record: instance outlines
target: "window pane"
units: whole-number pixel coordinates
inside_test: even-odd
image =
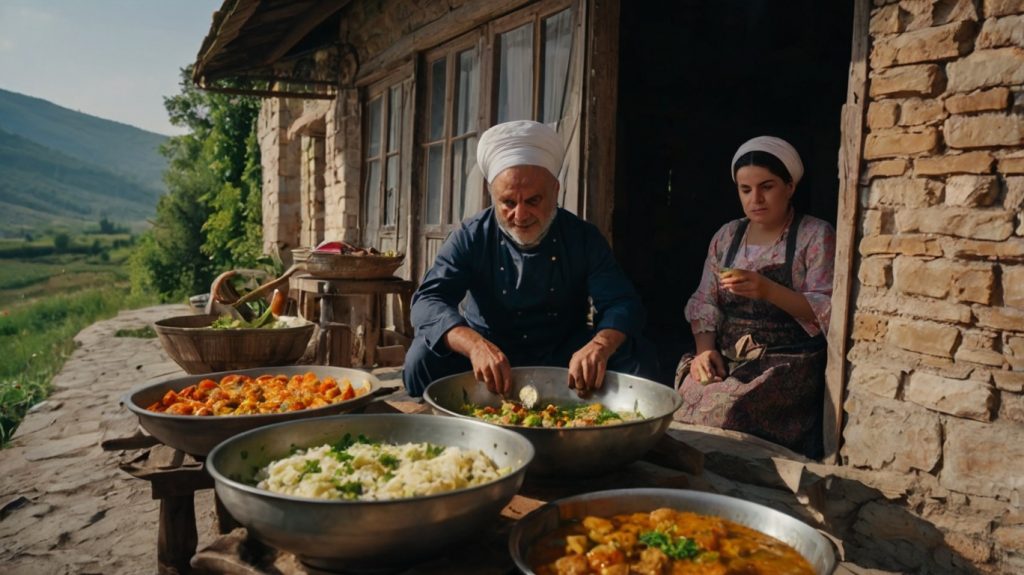
[[[399,181],[399,156],[395,155],[387,158],[386,184],[384,192],[384,225],[395,225],[397,218],[397,204]]]
[[[479,97],[479,76],[478,57],[475,49],[465,51],[459,54],[458,62],[456,96],[457,102],[456,130],[454,136],[476,131],[477,125],[477,108]]]
[[[430,92],[431,96],[430,113],[430,123],[429,140],[435,140],[441,139],[444,135],[445,104],[446,84],[446,65],[444,59],[440,59],[431,64],[431,69]]]
[[[366,153],[366,157],[376,157],[380,155],[381,147],[381,128],[382,98],[378,97],[371,101],[368,105],[368,123],[367,127],[368,131],[368,139]]]
[[[380,218],[379,204],[380,196],[381,170],[381,165],[379,160],[368,161],[365,167],[367,171],[366,189],[364,195],[366,203],[366,224],[367,228],[375,228],[379,226]]]
[[[498,36],[500,51],[498,99],[498,123],[513,120],[533,119],[532,107],[533,93],[533,24],[528,24]]]
[[[402,107],[401,86],[395,86],[390,91],[388,121],[388,133],[387,152],[397,151],[400,144],[399,141],[402,123]]]
[[[476,168],[476,158],[477,138],[473,137],[453,143],[453,186],[452,217],[450,223],[457,223],[481,210],[482,176]]]
[[[564,99],[566,92],[573,28],[571,9],[567,9],[544,20],[543,27],[543,65],[541,93],[542,109],[541,121],[549,124],[554,127],[564,114]]]
[[[427,154],[427,186],[425,223],[429,225],[436,225],[441,223],[441,199],[443,179],[443,144],[429,146]]]

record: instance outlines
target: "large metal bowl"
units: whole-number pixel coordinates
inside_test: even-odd
[[[673,414],[682,404],[682,399],[672,388],[644,378],[613,372],[607,372],[602,388],[582,401],[568,385],[568,369],[555,367],[519,367],[511,369],[513,384],[509,397],[517,397],[522,386],[533,385],[538,393],[537,405],[589,402],[600,402],[613,411],[639,411],[645,418],[606,426],[570,428],[544,428],[504,425],[530,439],[537,453],[529,470],[531,474],[584,476],[600,474],[639,458],[655,445],[671,423]],[[426,388],[423,397],[437,412],[467,419],[476,419],[461,412],[465,404],[500,406],[502,398],[488,391],[483,383],[478,382],[471,371],[436,380]]]
[[[210,454],[205,465],[215,481],[216,493],[232,517],[271,546],[294,553],[306,564],[319,569],[346,571],[396,570],[432,555],[446,552],[445,546],[470,537],[489,522],[494,521],[521,486],[526,468],[535,453],[529,441],[515,433],[479,422],[429,415],[388,414],[347,415],[277,424],[248,432],[222,442]],[[414,498],[378,501],[327,501],[285,495],[263,490],[243,482],[270,461],[289,455],[293,447],[310,447],[338,441],[346,434],[362,434],[371,439],[392,443],[421,442],[481,450],[500,467],[510,468],[510,473],[491,483],[451,492]]]
[[[312,365],[269,367],[192,375],[150,382],[134,388],[122,397],[121,401],[129,410],[137,415],[143,428],[162,443],[191,455],[205,456],[220,442],[234,435],[255,428],[280,422],[338,414],[363,406],[375,397],[392,392],[394,388],[383,388],[377,377],[369,373],[357,369]],[[349,379],[353,386],[360,387],[366,382],[372,388],[367,394],[323,407],[279,413],[229,416],[207,416],[177,415],[148,411],[146,407],[158,401],[170,390],[179,391],[204,379],[219,381],[224,376],[230,374],[246,375],[254,378],[263,375],[283,375],[287,377],[309,373],[315,373],[318,378],[333,377],[340,383],[344,379]]]
[[[650,488],[646,489],[623,489],[596,492],[567,498],[551,502],[533,511],[514,525],[509,540],[509,551],[518,568],[524,573],[532,575],[529,552],[535,543],[567,521],[580,519],[589,515],[604,517],[625,513],[652,511],[663,507],[709,515],[715,515],[755,529],[789,544],[807,560],[819,575],[832,574],[835,564],[835,555],[831,545],[824,536],[808,525],[788,515],[762,505],[727,496],[688,490]]]

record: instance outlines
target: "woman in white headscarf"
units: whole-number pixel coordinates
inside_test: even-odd
[[[824,390],[825,336],[830,316],[835,244],[835,232],[829,223],[794,211],[791,201],[804,170],[798,152],[785,140],[765,135],[745,142],[735,153],[731,167],[745,217],[725,224],[711,240],[699,287],[687,303],[685,312],[695,338],[697,353],[684,355],[676,371],[676,385],[685,405],[675,416],[682,421],[748,432],[813,457],[821,456],[821,419]]]

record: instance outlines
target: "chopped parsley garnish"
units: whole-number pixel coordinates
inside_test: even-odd
[[[695,540],[685,537],[678,537],[674,538],[670,535],[661,531],[656,530],[642,533],[639,537],[640,542],[660,550],[672,559],[692,559],[698,556],[702,551],[701,547],[697,544]]]
[[[317,473],[321,472],[320,464],[318,460],[305,460],[301,474],[303,476],[313,473]]]
[[[384,453],[380,455],[378,459],[381,465],[387,468],[394,469],[398,467],[400,463],[399,459],[392,455]]]
[[[426,447],[426,454],[428,459],[432,459],[442,454],[446,448],[445,446],[436,445],[428,443]]]
[[[345,499],[355,499],[363,493],[363,487],[361,483],[356,481],[351,481],[344,483],[336,483],[335,486]]]
[[[343,452],[353,445],[361,443],[367,444],[375,443],[361,433],[354,439],[350,433],[346,433],[344,437],[339,441],[333,444],[332,445],[332,449],[339,452]]]

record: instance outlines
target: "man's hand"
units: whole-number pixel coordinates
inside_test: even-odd
[[[577,390],[578,395],[582,396],[602,386],[608,360],[615,352],[625,339],[625,334],[614,329],[604,329],[597,333],[592,340],[574,354],[570,360],[568,382],[570,388]]]
[[[477,380],[484,382],[490,392],[505,395],[510,391],[512,383],[510,362],[501,349],[472,329],[465,326],[457,326],[448,331],[443,338],[450,349],[469,358],[471,362],[474,374]]]
[[[505,395],[510,391],[512,383],[510,362],[503,352],[495,345],[487,339],[481,337],[480,341],[472,348],[469,357],[473,368],[474,374],[478,381],[483,381],[490,392]]]

